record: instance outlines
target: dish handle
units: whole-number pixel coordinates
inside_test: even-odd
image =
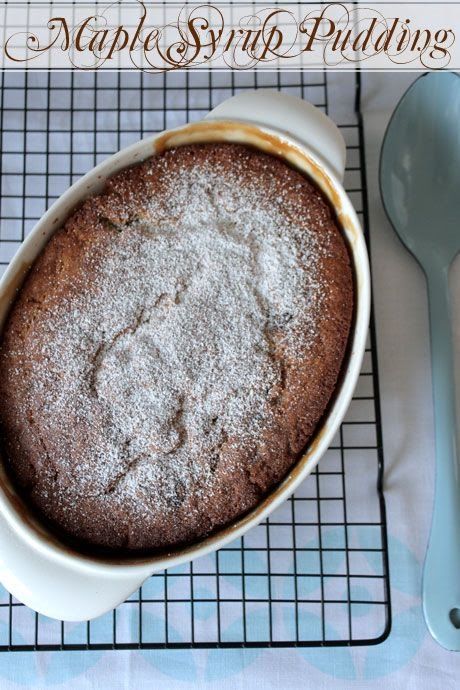
[[[116,566],[109,572],[102,574],[90,569],[78,569],[62,560],[56,560],[41,553],[14,532],[3,516],[0,516],[0,581],[15,598],[39,613],[49,617],[72,622],[89,620],[101,615],[114,608],[137,590],[154,569],[151,565],[133,567],[132,572],[120,573]]]
[[[264,89],[240,93],[226,100],[217,106],[207,115],[205,119],[216,119],[245,121],[275,129],[290,135],[311,150],[315,157],[323,164],[325,168],[342,182],[345,169],[346,147],[342,134],[334,122],[317,107],[303,99],[273,90]]]

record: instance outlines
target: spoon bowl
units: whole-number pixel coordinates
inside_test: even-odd
[[[450,263],[460,248],[460,78],[456,73],[429,73],[417,79],[406,93],[395,111],[388,127],[382,151],[380,174],[381,190],[386,212],[400,238],[423,266],[426,258],[431,263],[431,252],[436,253],[443,262]]]

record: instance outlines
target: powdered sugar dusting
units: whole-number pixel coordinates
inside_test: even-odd
[[[79,496],[92,494],[128,510],[133,519],[157,510],[172,512],[191,489],[203,501],[211,496],[220,446],[231,443],[250,446],[269,425],[283,381],[282,366],[273,351],[281,341],[288,356],[297,356],[298,332],[302,332],[301,348],[308,348],[315,340],[314,317],[322,305],[322,290],[317,281],[318,258],[326,251],[304,217],[296,219],[282,188],[273,183],[277,199],[265,197],[256,178],[253,184],[239,182],[238,164],[223,176],[203,161],[166,181],[162,198],[152,197],[142,217],[110,227],[111,247],[94,267],[94,278],[84,291],[72,292],[45,314],[46,338],[39,338],[34,346],[45,366],[37,366],[31,378],[30,396],[44,400],[41,418],[54,439],[48,450],[63,486],[63,501],[78,501]],[[74,435],[64,422],[70,418],[84,433],[87,446],[74,448]]]

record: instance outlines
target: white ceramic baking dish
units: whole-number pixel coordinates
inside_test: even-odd
[[[203,121],[175,129],[141,141],[117,153],[89,172],[60,197],[45,214],[19,249],[0,283],[0,328],[2,328],[15,293],[31,265],[49,238],[86,196],[100,192],[109,176],[167,148],[190,143],[218,141],[244,143],[281,157],[314,180],[332,204],[349,247],[354,272],[356,293],[355,312],[349,350],[343,373],[328,412],[303,456],[286,477],[254,510],[224,529],[197,543],[165,553],[139,558],[94,557],[77,552],[41,525],[18,495],[0,462],[0,580],[15,597],[40,613],[63,620],[84,620],[98,616],[118,605],[142,584],[153,572],[185,562],[213,551],[235,539],[260,522],[291,494],[313,469],[329,445],[345,414],[359,375],[367,335],[370,301],[370,281],[366,246],[357,216],[342,186],[345,161],[345,144],[339,131],[330,119],[312,105],[299,99],[272,91],[251,91],[236,96],[219,105]]]

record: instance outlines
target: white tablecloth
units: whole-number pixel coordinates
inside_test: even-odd
[[[458,688],[459,657],[440,648],[429,636],[423,621],[420,596],[422,567],[430,520],[434,465],[433,420],[432,413],[427,305],[424,278],[421,270],[399,243],[384,215],[379,196],[377,180],[378,155],[385,126],[399,95],[412,77],[408,75],[385,74],[365,78],[363,109],[365,116],[366,145],[371,223],[372,258],[382,405],[385,460],[385,491],[387,500],[393,619],[392,633],[383,644],[373,647],[314,649],[111,652],[15,653],[0,655],[0,687],[4,690],[25,686],[67,688],[188,688],[201,688],[225,690],[280,688],[344,688],[429,690],[441,687],[445,690]],[[452,287],[457,313],[460,297],[460,260],[452,271]],[[455,323],[456,362],[460,364],[460,318]],[[340,75],[334,78],[340,89]]]

